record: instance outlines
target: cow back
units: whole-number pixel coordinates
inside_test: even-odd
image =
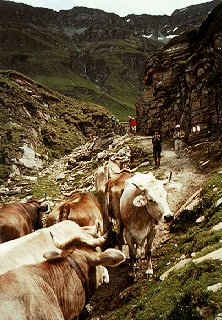
[[[0,232],[1,230],[0,243],[2,243],[11,240],[12,240],[25,235],[33,231],[32,221],[29,214],[22,204],[16,203],[12,203],[10,204],[4,204],[0,209]]]
[[[76,234],[75,225],[72,221],[64,221],[54,225],[50,227],[41,229],[26,235],[20,238],[3,243],[0,246],[0,274],[7,272],[7,271],[18,267],[24,265],[40,262],[44,260],[43,253],[47,251],[55,251],[60,252],[60,250],[56,248],[53,242],[49,231],[53,233],[59,242],[65,242]]]
[[[96,197],[89,192],[80,192],[71,194],[70,199],[56,206],[53,210],[48,216],[46,224],[49,226],[61,221],[66,220],[70,220],[76,222],[80,227],[87,226],[91,226],[95,225],[97,221],[99,221],[102,229],[103,222],[101,208]]]

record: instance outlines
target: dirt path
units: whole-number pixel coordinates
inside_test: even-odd
[[[176,158],[174,150],[167,146],[163,148],[163,152],[161,160],[161,167],[158,169],[154,169],[154,175],[160,175],[165,177],[169,177],[171,171],[172,175],[171,181],[180,189],[169,194],[169,205],[172,211],[177,212],[180,208],[196,191],[200,189],[203,184],[207,179],[206,175],[197,171],[190,162],[188,157]],[[118,268],[112,269],[109,270],[110,276],[110,283],[102,286],[98,290],[94,295],[91,304],[92,310],[91,315],[88,319],[98,320],[107,319],[106,312],[114,310],[132,298],[133,298],[131,289],[130,291],[131,286],[127,282],[127,261]],[[157,231],[153,246],[153,250],[166,241],[169,238],[168,225],[160,223],[157,227]],[[140,146],[145,145],[143,146],[151,145],[151,139],[136,137]],[[137,272],[138,280],[139,281],[144,278],[142,268]]]

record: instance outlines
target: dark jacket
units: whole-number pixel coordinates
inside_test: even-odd
[[[153,149],[153,154],[154,156],[158,154],[159,156],[162,150],[162,139],[161,135],[154,135],[152,139]]]

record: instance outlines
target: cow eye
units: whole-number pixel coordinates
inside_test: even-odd
[[[151,198],[149,198],[149,202],[150,202],[154,203],[155,201]]]

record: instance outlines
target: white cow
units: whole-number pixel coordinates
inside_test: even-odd
[[[167,201],[167,193],[164,187],[163,181],[156,179],[152,173],[145,174],[139,173],[126,180],[124,190],[120,200],[120,210],[121,220],[125,229],[125,235],[129,250],[130,259],[129,278],[135,278],[135,271],[134,266],[137,250],[137,246],[143,246],[146,240],[145,253],[147,260],[147,267],[146,274],[149,275],[153,274],[153,271],[151,259],[151,253],[152,245],[155,234],[155,226],[161,220],[165,222],[169,222],[173,220],[174,216],[169,207]]]
[[[60,243],[64,243],[74,236],[76,231],[76,223],[70,220],[66,220],[52,226],[38,230],[32,233],[11,241],[0,244],[0,275],[10,270],[21,266],[30,264],[37,263],[44,261],[43,253],[47,251],[56,251],[61,252],[55,246],[50,235],[51,231]],[[91,234],[95,233],[94,227],[82,227],[81,229],[86,235],[90,232]]]

